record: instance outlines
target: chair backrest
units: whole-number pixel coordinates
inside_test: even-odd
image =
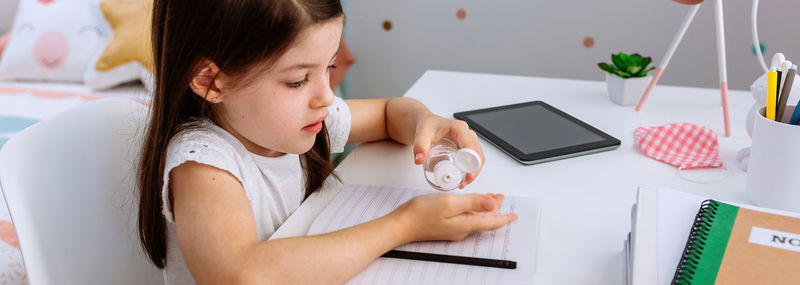
[[[135,187],[136,163],[145,122],[149,115],[147,107],[133,101],[119,98],[108,98],[91,101],[44,120],[22,131],[10,139],[0,151],[0,186],[5,197],[18,237],[29,281],[34,284],[163,284],[163,274],[148,261],[139,243],[136,222],[138,203]]]

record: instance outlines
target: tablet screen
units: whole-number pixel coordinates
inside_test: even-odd
[[[453,117],[466,121],[475,132],[483,137],[521,163],[526,164],[534,164],[615,149],[621,144],[619,140],[560,110],[541,101],[531,101],[516,104],[492,107],[455,113]]]
[[[532,153],[544,151],[570,146],[603,141],[604,138],[585,128],[555,113],[540,105],[524,105],[519,107],[466,115],[471,120],[489,130],[497,136],[502,138],[508,143],[517,149],[525,153]]]

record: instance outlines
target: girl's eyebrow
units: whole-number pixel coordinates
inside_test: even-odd
[[[311,69],[319,66],[319,64],[307,63],[300,63],[285,68],[280,71],[281,73],[301,69]]]
[[[301,63],[293,65],[292,65],[281,70],[280,73],[296,70],[301,69],[311,69],[320,66],[319,64],[311,63]],[[339,54],[340,49],[337,49],[336,53],[332,56],[331,61]]]

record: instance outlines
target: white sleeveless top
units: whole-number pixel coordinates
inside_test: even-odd
[[[212,166],[229,172],[242,184],[254,214],[259,241],[266,241],[278,228],[300,205],[304,197],[305,188],[302,170],[298,154],[288,154],[278,157],[264,157],[251,153],[232,135],[207,119],[199,122],[199,128],[194,128],[181,132],[171,139],[168,147],[164,175],[164,185],[162,191],[163,213],[167,223],[166,239],[167,243],[166,265],[164,271],[165,284],[196,284],[186,265],[178,245],[173,217],[168,194],[169,173],[174,168],[188,161],[193,161]],[[349,135],[351,119],[349,108],[342,99],[335,97],[333,104],[329,108],[329,115],[325,120],[330,140],[331,152],[342,152]]]

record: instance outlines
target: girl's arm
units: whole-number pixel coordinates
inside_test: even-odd
[[[402,205],[388,215],[369,222],[335,232],[313,236],[280,239],[263,242],[258,241],[254,217],[242,185],[229,173],[214,167],[193,162],[188,162],[173,169],[170,174],[170,191],[176,226],[177,237],[184,259],[197,284],[315,284],[324,283],[337,284],[345,282],[386,251],[405,243],[420,240],[458,240],[475,231],[494,230],[517,219],[515,214],[499,215],[497,211],[503,199],[502,195],[484,195],[474,194],[462,195],[440,194],[419,196]]]
[[[389,138],[404,144],[413,144],[414,160],[415,164],[421,164],[426,160],[431,144],[444,137],[449,137],[461,147],[473,149],[479,153],[484,163],[485,158],[475,132],[469,129],[468,125],[463,121],[444,118],[432,113],[419,101],[409,98],[400,97],[388,99],[345,100],[351,111],[352,120],[350,136],[347,142],[365,142],[381,140]],[[465,183],[461,188],[475,179],[480,171],[467,174]]]

